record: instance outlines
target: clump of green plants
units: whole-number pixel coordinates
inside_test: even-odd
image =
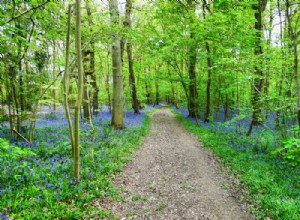
[[[30,156],[35,156],[36,154],[29,148],[22,148],[17,146],[13,146],[6,140],[2,138],[0,138],[0,158],[6,158],[19,159],[26,158]]]
[[[291,137],[282,141],[283,147],[278,148],[272,152],[272,153],[276,155],[284,160],[284,162],[289,163],[293,166],[296,166],[300,164],[300,139],[299,139]]]

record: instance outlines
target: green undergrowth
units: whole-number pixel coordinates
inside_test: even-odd
[[[279,162],[279,159],[269,154],[263,155],[258,155],[254,150],[246,150],[240,151],[231,146],[227,132],[222,132],[196,124],[196,123],[173,111],[182,124],[190,131],[196,135],[204,144],[204,146],[213,150],[225,167],[229,167],[232,173],[238,178],[239,178],[246,189],[246,196],[254,206],[251,211],[258,217],[262,219],[296,220],[300,219],[300,198],[299,194],[300,182],[299,177],[300,173],[298,167],[288,166],[286,164]],[[235,138],[239,138],[237,133]]]
[[[74,219],[107,218],[114,219],[114,214],[107,210],[101,205],[95,205],[95,199],[100,204],[107,204],[108,201],[119,199],[119,191],[111,181],[111,177],[118,172],[122,171],[124,164],[130,160],[142,141],[142,137],[148,133],[150,120],[148,114],[154,111],[154,110],[147,113],[143,120],[142,125],[135,127],[130,127],[120,131],[112,129],[109,125],[104,126],[103,137],[97,142],[88,142],[90,135],[88,130],[82,130],[81,136],[87,141],[82,141],[81,164],[81,180],[76,184],[72,178],[72,164],[70,156],[66,156],[71,150],[70,146],[62,141],[56,142],[57,148],[59,152],[50,153],[50,145],[44,147],[40,144],[38,148],[26,151],[14,146],[9,146],[8,142],[0,139],[2,146],[0,150],[0,163],[7,163],[7,169],[0,171],[0,189],[4,186],[6,191],[0,191],[0,219],[34,219]],[[7,158],[5,152],[13,148],[13,154],[15,158]],[[67,135],[67,129],[60,128],[60,133]],[[40,137],[45,139],[49,138],[49,133],[43,131],[46,137]],[[46,152],[41,152],[42,148]]]

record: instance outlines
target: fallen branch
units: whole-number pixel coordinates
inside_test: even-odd
[[[31,145],[31,143],[21,134],[14,129],[11,130],[17,135],[17,136],[21,138],[26,142]]]

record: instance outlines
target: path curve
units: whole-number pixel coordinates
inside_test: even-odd
[[[139,150],[131,162],[126,165],[123,172],[116,177],[115,181],[118,186],[124,190],[123,197],[125,202],[119,202],[115,204],[112,212],[116,214],[119,219],[151,219],[155,220],[184,219],[192,220],[196,219],[207,220],[237,220],[256,219],[246,212],[246,205],[236,201],[233,196],[228,190],[224,189],[227,184],[226,180],[220,172],[212,154],[209,150],[202,148],[202,143],[182,126],[168,108],[164,108],[157,111],[151,115],[150,133],[145,139],[144,143]]]

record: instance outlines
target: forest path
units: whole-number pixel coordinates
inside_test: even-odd
[[[116,214],[119,219],[149,219],[158,220],[180,219],[235,220],[256,219],[246,212],[246,205],[238,202],[232,192],[226,189],[229,184],[225,175],[220,172],[218,164],[209,150],[203,148],[202,143],[182,126],[168,108],[162,108],[151,115],[150,133],[145,139],[145,141],[131,162],[126,165],[123,172],[118,175],[115,180],[116,184],[124,190],[123,197],[126,202],[119,202],[113,205],[112,212]]]

